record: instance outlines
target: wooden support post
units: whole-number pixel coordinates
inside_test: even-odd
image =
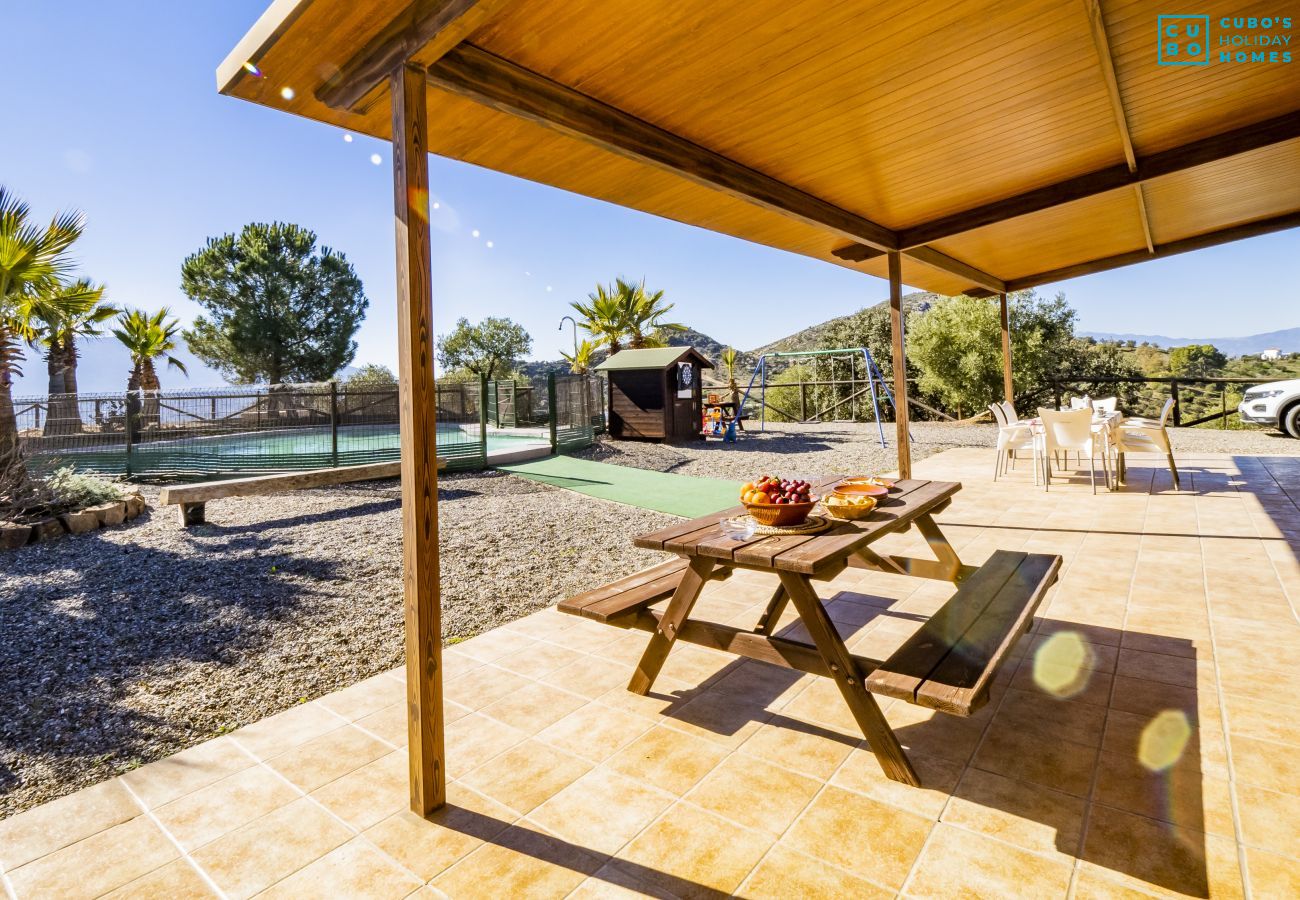
[[[424,817],[445,804],[444,721],[442,689],[437,502],[436,401],[432,362],[433,340],[427,148],[426,80],[422,69],[404,65],[390,76],[396,238],[402,510],[410,789],[411,810]]]
[[[1174,427],[1181,427],[1182,422],[1181,409],[1181,403],[1179,386],[1179,382],[1175,379],[1170,382],[1171,397],[1174,401],[1174,405],[1172,411],[1173,421]]]
[[[898,472],[901,479],[912,478],[911,463],[904,330],[904,315],[902,307],[901,256],[897,251],[889,251],[888,256],[888,270],[890,289],[890,310],[892,345]]]
[[[1013,376],[1010,335],[1009,310],[1008,302],[1006,293],[999,294],[1003,366],[1004,394],[1006,402],[1014,404]]]

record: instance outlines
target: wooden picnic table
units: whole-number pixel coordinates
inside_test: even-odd
[[[839,523],[827,531],[811,535],[738,534],[724,522],[745,512],[742,505],[636,537],[635,546],[673,553],[680,558],[561,602],[560,611],[653,633],[627,688],[641,695],[648,693],[677,639],[833,679],[887,776],[915,786],[920,781],[872,694],[880,694],[956,715],[969,715],[987,700],[991,679],[1019,635],[1028,627],[1039,601],[1059,570],[1060,556],[998,551],[980,568],[964,565],[932,516],[946,508],[962,486],[956,482],[905,480],[896,483],[867,520]],[[850,654],[817,594],[813,582],[829,580],[850,567],[959,583],[957,593],[886,661]],[[751,630],[689,618],[693,607],[707,581],[728,576],[736,568],[773,573],[779,582],[755,628]],[[920,530],[935,558],[923,559],[876,552],[871,545],[887,535],[914,528]],[[792,602],[813,643],[773,634],[784,608]],[[668,602],[662,613],[649,607],[667,596]],[[828,479],[815,487],[825,489],[839,479]]]

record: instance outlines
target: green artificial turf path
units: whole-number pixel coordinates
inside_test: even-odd
[[[600,498],[689,518],[705,515],[737,505],[741,483],[736,482],[658,472],[580,459],[562,455],[499,466],[503,470],[522,477]]]

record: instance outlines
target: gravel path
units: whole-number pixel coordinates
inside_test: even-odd
[[[131,524],[0,555],[0,672],[0,818],[17,812],[402,663],[400,491],[395,480],[267,496],[214,501],[208,508],[212,524],[188,530],[177,527],[172,508],[155,509]],[[597,584],[653,563],[660,555],[632,548],[627,536],[675,522],[671,516],[614,504],[498,473],[443,476],[440,500],[444,633],[451,638],[476,634]]]
[[[885,432],[888,446],[882,450],[874,424],[771,425],[762,433],[755,426],[732,445],[716,441],[676,445],[602,439],[598,444],[578,455],[603,462],[688,475],[746,481],[764,473],[801,478],[856,473],[882,473],[897,468],[892,423],[886,423]],[[1300,455],[1300,442],[1275,432],[1196,429],[1170,429],[1176,454],[1202,452],[1266,455]],[[912,424],[912,456],[915,461],[954,447],[993,447],[997,439],[994,425],[918,422]]]

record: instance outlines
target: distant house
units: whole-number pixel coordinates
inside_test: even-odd
[[[1282,354],[1279,348],[1269,348],[1262,352],[1259,357],[1261,361],[1276,361],[1282,359]]]

